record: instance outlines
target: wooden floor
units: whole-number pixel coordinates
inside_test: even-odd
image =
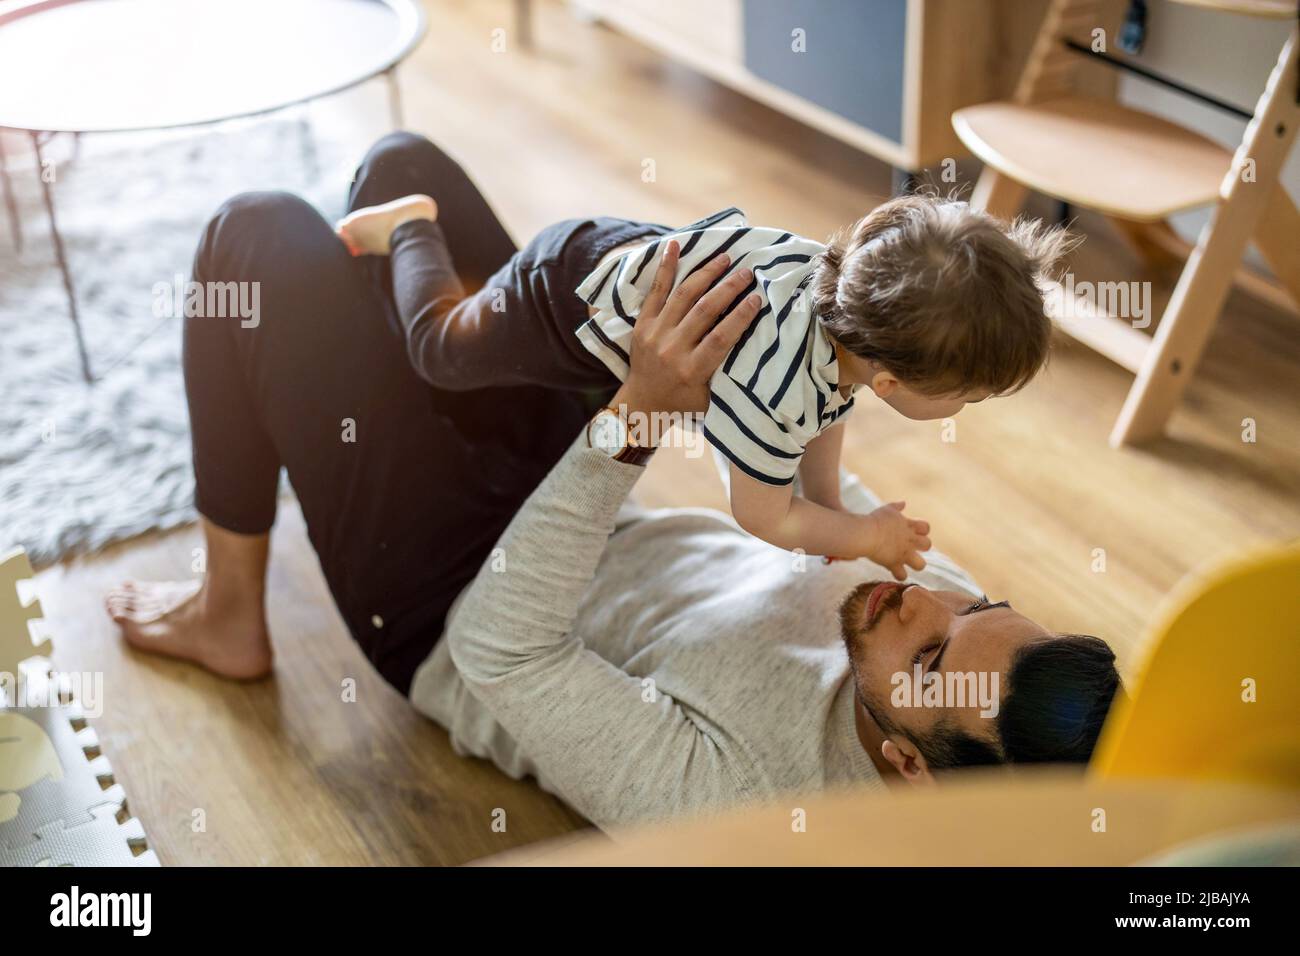
[[[288,507],[275,530],[270,617],[278,657],[275,679],[252,685],[225,684],[195,670],[126,651],[101,613],[100,594],[120,578],[188,575],[194,531],[150,537],[41,573],[38,584],[55,637],[57,667],[106,673],[106,712],[94,724],[153,846],[166,864],[437,864],[462,862],[572,830],[582,821],[540,791],[452,753],[445,732],[419,717],[366,667],[329,602],[297,511]],[[1300,321],[1235,295],[1167,440],[1145,450],[1112,451],[1105,440],[1131,380],[1127,374],[1083,348],[1062,343],[1046,373],[1021,395],[972,407],[958,418],[956,442],[943,442],[939,423],[912,423],[868,401],[851,422],[846,460],[872,487],[933,522],[935,543],[969,568],[988,590],[1056,629],[1096,633],[1112,642],[1125,661],[1154,607],[1187,570],[1259,541],[1300,535]],[[469,167],[518,239],[561,217],[611,213],[679,224],[734,203],[754,220],[820,238],[863,213],[889,192],[887,168],[659,58],[626,38],[572,19],[558,5],[540,4],[537,53],[490,51],[491,30],[511,23],[507,0],[430,3],[431,34],[401,74],[409,125],[443,144]],[[663,453],[640,486],[651,504],[722,504],[709,464]],[[1084,220],[1090,236],[1075,271],[1082,277],[1145,278],[1104,226]],[[381,131],[382,89],[370,89],[315,108],[369,138]],[[340,684],[350,676],[358,682],[357,702],[343,703]],[[1241,441],[1245,418],[1256,420],[1258,441]],[[506,810],[505,833],[492,828],[496,809]],[[655,181],[641,179],[646,159],[654,160]],[[1105,573],[1093,571],[1097,549],[1105,550]],[[207,830],[193,832],[199,808]]]

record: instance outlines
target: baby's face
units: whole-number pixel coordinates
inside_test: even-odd
[[[895,380],[894,386],[883,390],[876,389],[873,381],[873,389],[885,403],[909,419],[924,421],[948,418],[954,416],[968,404],[982,401],[990,395],[986,390],[955,395],[933,396],[920,393]]]
[[[837,359],[842,382],[866,385],[884,402],[907,418],[921,421],[947,418],[956,414],[968,404],[982,401],[992,394],[986,389],[956,394],[930,395],[909,387],[890,372],[881,368],[876,362],[854,355],[837,346]]]

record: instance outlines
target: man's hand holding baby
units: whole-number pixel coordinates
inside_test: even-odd
[[[679,252],[675,240],[665,248],[652,288],[640,308],[633,339],[628,377],[610,404],[625,415],[703,412],[709,405],[709,381],[759,311],[760,297],[751,294],[720,320],[724,309],[742,293],[753,277],[749,270],[741,270],[709,289],[725,272],[731,260],[725,255],[716,257],[673,289]]]

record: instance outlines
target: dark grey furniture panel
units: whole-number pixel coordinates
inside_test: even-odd
[[[743,0],[745,65],[754,75],[805,98],[895,142],[902,143],[905,32],[907,0]],[[797,27],[805,31],[807,52],[792,51],[792,33]]]

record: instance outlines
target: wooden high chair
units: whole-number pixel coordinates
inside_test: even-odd
[[[1112,446],[1143,442],[1160,436],[1198,361],[1233,283],[1293,309],[1300,303],[1300,213],[1278,179],[1300,123],[1300,78],[1297,74],[1297,28],[1293,28],[1252,114],[1122,60],[1092,51],[1092,30],[1105,27],[1108,43],[1117,34],[1105,20],[1105,0],[1052,0],[1012,100],[964,108],[953,113],[954,128],[965,145],[985,163],[970,204],[1008,220],[1018,212],[1029,188],[1108,216],[1147,258],[1186,254],[1186,264],[1152,339],[1131,321],[1099,312],[1094,301],[1073,297],[1058,300],[1078,308],[1054,311],[1053,318],[1063,330],[1137,375],[1109,439]],[[1249,120],[1235,153],[1181,126],[1108,100],[1072,91],[1078,67],[1095,59],[1137,74]],[[1294,19],[1298,14],[1292,0],[1173,0],[1223,13]],[[1165,221],[1174,213],[1211,204],[1215,207],[1193,248],[1182,242]],[[1252,239],[1278,279],[1274,284],[1241,268],[1241,257]]]

